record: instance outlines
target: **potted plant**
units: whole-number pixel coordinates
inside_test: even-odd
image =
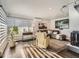
[[[11,37],[9,41],[10,48],[14,48],[15,47],[15,43],[14,38],[17,33],[18,35],[18,27],[16,26],[12,26],[14,27],[10,28],[9,32],[10,30],[10,37]]]
[[[16,34],[18,34],[18,26],[15,26],[14,24],[12,31],[13,32]]]

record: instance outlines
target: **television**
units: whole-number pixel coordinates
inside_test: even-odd
[[[64,19],[60,20],[56,20],[55,23],[55,28],[62,29],[68,29],[69,27],[69,19]]]

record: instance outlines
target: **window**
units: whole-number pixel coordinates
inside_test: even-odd
[[[2,8],[0,6],[0,43],[7,38],[7,27],[5,19],[6,21],[6,15]]]

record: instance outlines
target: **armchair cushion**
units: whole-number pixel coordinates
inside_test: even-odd
[[[36,37],[36,45],[42,48],[47,48],[48,46],[48,40],[47,35],[43,32],[37,32]]]

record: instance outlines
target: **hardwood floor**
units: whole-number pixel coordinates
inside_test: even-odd
[[[50,47],[47,49],[50,51],[56,52],[56,53],[65,58],[79,58],[79,54],[75,53],[71,51],[67,50],[66,45],[67,44],[70,42],[66,41],[62,41],[54,39],[50,39]],[[16,42],[16,47],[14,49],[10,49],[9,44],[5,51],[3,57],[4,58],[23,58],[23,56],[21,52],[22,47],[27,44],[35,44],[35,41],[30,41],[26,42]]]
[[[33,41],[30,41],[26,42],[16,42],[16,47],[12,49],[10,49],[9,44],[7,47],[4,53],[3,58],[23,58],[22,52],[21,49],[22,49],[24,45],[29,44],[31,44],[35,42]]]
[[[21,52],[20,51],[22,47],[22,44],[19,44],[17,43],[15,48],[11,49],[10,50],[9,44],[7,47],[4,53],[3,58],[22,58]]]
[[[59,53],[58,54],[65,58],[79,58],[79,54],[76,53],[66,49],[64,50]]]

